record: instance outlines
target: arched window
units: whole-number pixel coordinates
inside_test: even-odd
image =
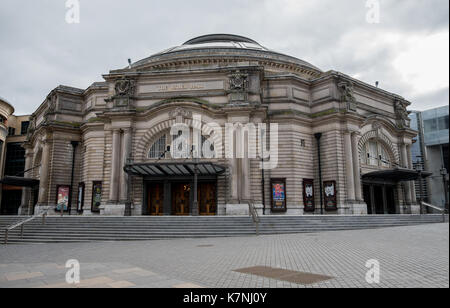
[[[367,141],[363,148],[362,163],[366,165],[387,168],[391,167],[391,163],[390,158],[386,149],[383,144],[374,139]]]
[[[152,159],[157,159],[161,158],[166,150],[166,143],[167,139],[166,134],[163,134],[151,147],[149,153],[149,158]]]

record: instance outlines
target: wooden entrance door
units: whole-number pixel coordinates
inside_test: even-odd
[[[198,198],[199,210],[199,214],[203,216],[212,216],[217,214],[217,210],[216,189],[216,183],[199,183],[198,190]]]
[[[172,214],[179,216],[186,216],[190,215],[190,194],[191,188],[190,184],[182,183],[173,183],[172,186]]]
[[[148,187],[148,205],[147,212],[149,215],[156,216],[162,216],[164,213],[164,185],[161,183],[157,183],[155,184],[149,184]]]

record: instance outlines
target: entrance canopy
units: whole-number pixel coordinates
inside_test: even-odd
[[[197,166],[197,176],[214,176],[219,175],[225,172],[226,168],[222,166],[209,162],[200,162],[196,163],[192,162],[173,162],[169,163],[161,162],[155,163],[149,163],[129,164],[125,166],[125,171],[129,174],[140,176],[170,177],[177,176],[193,176],[195,173],[195,166]]]
[[[39,186],[40,181],[35,179],[20,177],[9,176],[5,176],[1,181],[0,179],[0,183],[6,185],[21,187],[34,187]]]
[[[362,178],[366,180],[378,180],[394,182],[401,182],[414,181],[420,179],[420,172],[411,169],[399,168],[394,169],[373,172],[363,175]],[[426,172],[421,172],[422,178],[426,178],[432,175],[432,173]]]

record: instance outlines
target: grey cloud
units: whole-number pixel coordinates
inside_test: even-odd
[[[381,24],[371,25],[365,22],[366,11],[364,0],[333,1],[329,0],[312,1],[304,0],[246,0],[212,1],[202,0],[180,1],[132,0],[128,1],[98,0],[81,0],[81,23],[77,25],[67,25],[64,19],[66,11],[64,1],[42,0],[3,0],[0,12],[0,65],[1,71],[0,94],[16,106],[17,114],[32,113],[52,89],[60,84],[84,88],[95,81],[102,80],[101,75],[111,70],[126,66],[128,57],[135,61],[167,48],[180,44],[193,37],[209,33],[233,33],[251,37],[267,47],[305,60],[325,70],[334,69],[350,75],[358,75],[362,80],[372,84],[378,79],[384,89],[408,97],[413,86],[401,80],[392,65],[393,60],[401,47],[395,44],[374,44],[374,48],[368,49],[368,45],[374,43],[372,38],[380,37],[383,33],[399,33],[403,36],[440,31],[448,31],[448,0],[381,0]]]

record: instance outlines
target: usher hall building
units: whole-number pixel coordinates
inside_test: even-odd
[[[335,71],[324,71],[305,61],[268,49],[251,39],[234,35],[217,34],[197,37],[182,44],[105,74],[102,81],[96,82],[86,89],[60,86],[51,91],[37,110],[31,115],[22,146],[24,150],[24,166],[22,175],[2,175],[2,186],[22,188],[18,214],[35,214],[48,209],[53,216],[63,210],[75,215],[247,215],[251,202],[261,215],[356,214],[387,214],[420,213],[413,182],[420,176],[412,167],[411,148],[416,132],[410,128],[408,107],[410,103],[402,97]],[[0,135],[3,151],[8,128],[7,119],[13,114],[9,104],[0,102]],[[249,155],[251,146],[264,155]],[[175,149],[185,154],[178,158]]]

